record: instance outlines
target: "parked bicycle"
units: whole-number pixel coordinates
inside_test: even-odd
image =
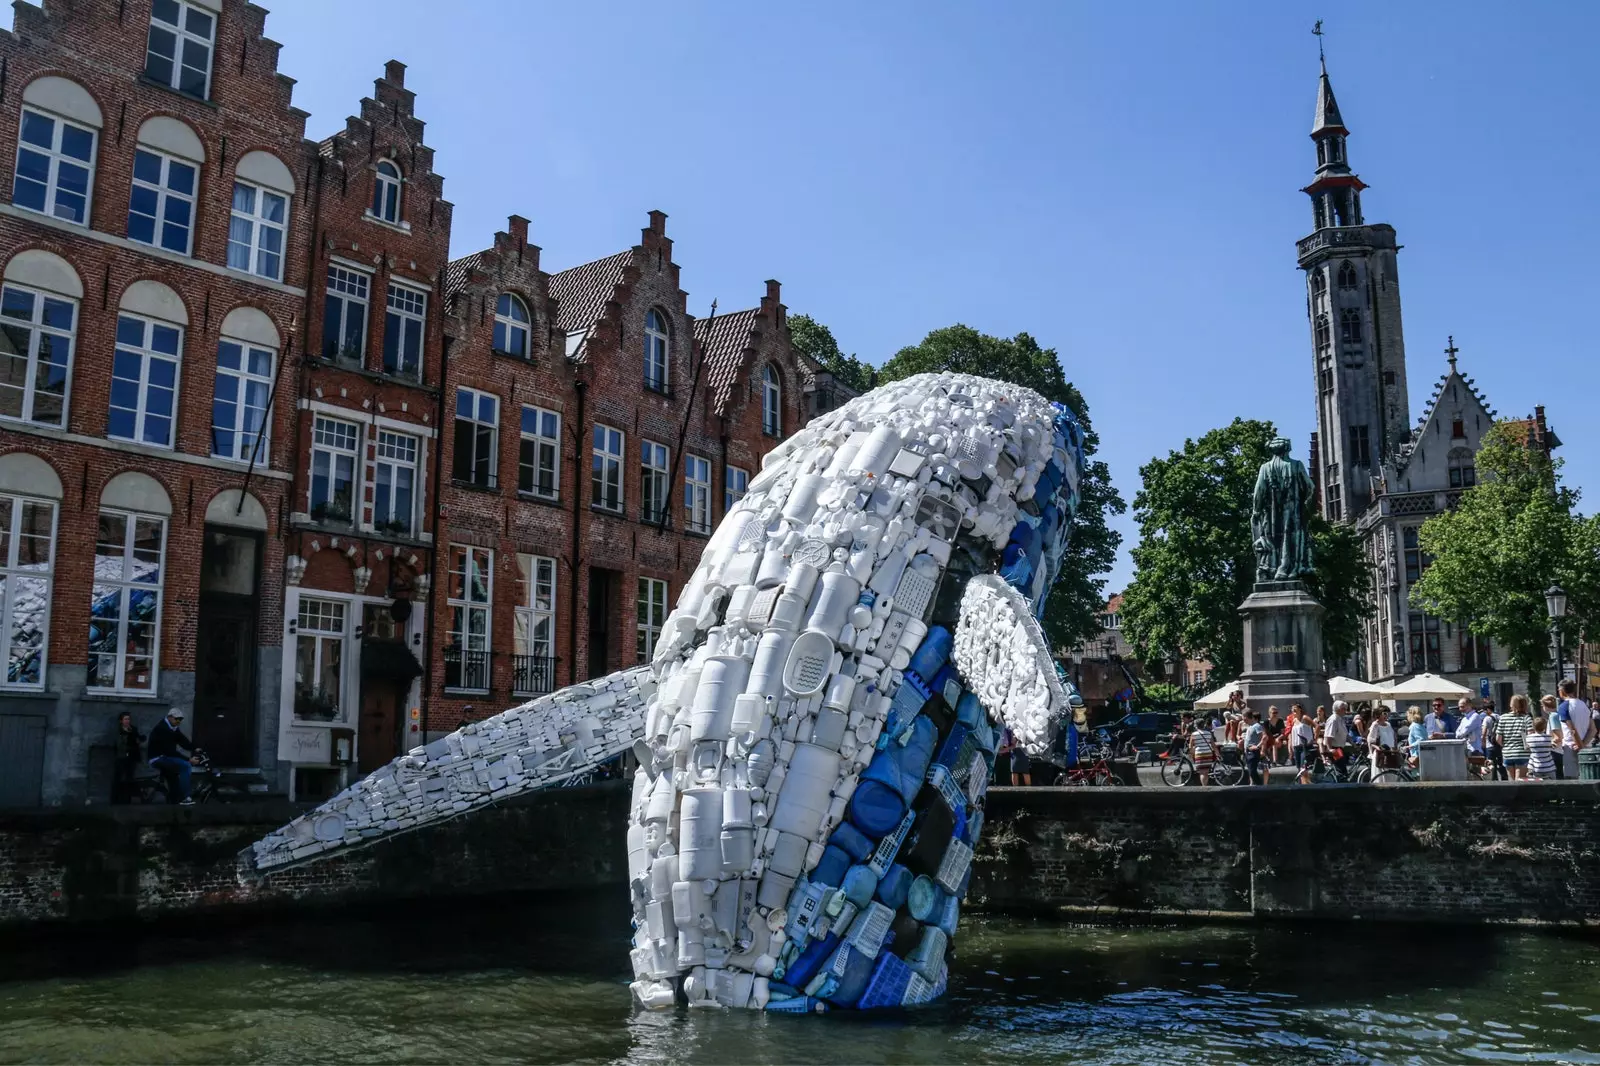
[[[191,797],[195,803],[232,802],[251,799],[266,789],[266,781],[256,769],[226,769],[217,767],[204,750],[195,749],[190,760],[192,767],[190,785]],[[134,802],[153,803],[177,802],[171,791],[175,786],[175,779],[151,769],[135,776],[131,784],[131,795]]]
[[[1077,765],[1068,769],[1057,778],[1056,784],[1060,786],[1108,786],[1117,784],[1116,776],[1108,759],[1102,754],[1091,760],[1081,757]]]

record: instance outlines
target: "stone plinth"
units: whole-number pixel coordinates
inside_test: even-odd
[[[1244,670],[1240,679],[1249,705],[1264,717],[1269,706],[1276,705],[1286,716],[1292,703],[1300,702],[1309,710],[1329,700],[1323,672],[1323,650],[1321,624],[1324,609],[1299,580],[1258,582],[1239,609],[1244,619]]]

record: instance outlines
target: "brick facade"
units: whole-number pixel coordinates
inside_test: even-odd
[[[114,715],[127,709],[146,733],[170,706],[187,711],[189,731],[224,764],[260,765],[274,789],[314,799],[425,738],[534,694],[637,661],[641,591],[664,617],[727,505],[730,468],[753,478],[766,451],[839,396],[825,374],[792,351],[776,281],[753,309],[694,320],[660,211],[629,250],[550,275],[517,215],[487,250],[450,262],[451,211],[400,63],[391,61],[340,131],[313,142],[264,29],[265,11],[243,0],[54,0],[18,6],[14,31],[0,34],[0,200],[0,255],[8,297],[0,364],[0,521],[50,527],[48,560],[7,553],[11,601],[0,621],[11,683],[0,683],[0,805],[100,801],[111,766]],[[595,496],[592,468],[596,426],[620,446],[617,508]],[[645,514],[644,442],[662,466],[661,514]],[[125,527],[113,582],[96,575],[96,543]],[[462,388],[480,416],[493,409],[493,425],[456,426]],[[556,470],[541,474],[540,429],[552,431]],[[535,437],[524,476],[523,408]],[[68,345],[71,363],[52,374],[50,355]],[[517,313],[502,315],[501,294],[514,294]],[[17,321],[47,307],[50,321]]]

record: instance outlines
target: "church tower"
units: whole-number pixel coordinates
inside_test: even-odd
[[[1306,273],[1318,410],[1319,468],[1315,474],[1323,514],[1331,521],[1355,523],[1377,494],[1375,481],[1409,435],[1410,421],[1398,280],[1396,230],[1385,224],[1365,224],[1360,194],[1367,187],[1350,168],[1346,148],[1348,134],[1323,63],[1311,134],[1318,162],[1313,182],[1305,188],[1313,208],[1313,233],[1297,242],[1298,265]]]

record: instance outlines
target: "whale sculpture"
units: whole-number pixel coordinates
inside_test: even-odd
[[[1032,753],[1044,753],[1068,701],[1037,620],[1062,561],[1084,464],[1082,428],[1069,410],[1017,385],[945,372],[889,383],[817,418],[767,456],[763,468],[715,532],[662,630],[652,662],[544,696],[413,750],[241,853],[247,875],[260,875],[472,811],[523,791],[563,783],[630,749],[638,759],[625,849],[633,905],[632,992],[645,1008],[718,1005],[794,1012],[919,1004],[941,994],[1001,725]]]

